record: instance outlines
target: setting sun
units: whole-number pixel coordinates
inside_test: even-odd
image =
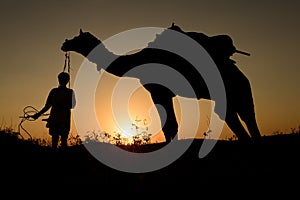
[[[95,109],[97,114],[98,121],[103,130],[110,132],[121,132],[125,136],[129,137],[136,135],[136,125],[142,128],[147,128],[147,131],[154,137],[156,141],[162,141],[165,139],[161,135],[161,130],[160,119],[149,94],[142,86],[137,79],[127,78],[122,79],[111,75],[105,72],[104,71],[99,82],[96,95],[96,105]]]

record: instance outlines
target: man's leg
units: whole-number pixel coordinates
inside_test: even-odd
[[[57,149],[59,139],[59,135],[57,134],[52,134],[52,149]]]
[[[61,148],[65,149],[67,146],[68,134],[62,134],[61,137]]]

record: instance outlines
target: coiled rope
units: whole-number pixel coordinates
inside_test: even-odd
[[[20,119],[21,117],[21,120],[18,126],[18,136],[20,136],[23,140],[24,138],[25,137],[21,134],[21,130],[25,132],[28,136],[30,141],[31,139],[32,141],[32,137],[30,133],[23,127],[23,123],[26,121],[35,121],[35,119],[31,117],[38,112],[38,110],[32,106],[27,106],[23,108],[23,116],[19,116]],[[40,116],[47,116],[50,114],[43,114]],[[42,119],[42,121],[46,121],[48,119]]]

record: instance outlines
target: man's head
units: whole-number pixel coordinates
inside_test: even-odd
[[[58,74],[58,80],[59,84],[64,86],[68,83],[70,79],[70,75],[69,74],[65,72],[62,72]]]

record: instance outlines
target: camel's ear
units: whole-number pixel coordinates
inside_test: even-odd
[[[81,28],[80,27],[80,31],[79,34],[80,32],[80,36],[83,32]]]

